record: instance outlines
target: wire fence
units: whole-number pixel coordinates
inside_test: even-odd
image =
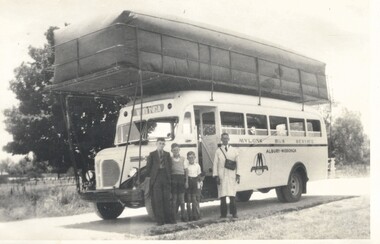
[[[69,187],[67,188],[75,187],[75,177],[66,177],[58,178],[52,177],[44,178],[24,179],[20,177],[9,177],[7,183],[0,184],[0,195],[20,195],[33,192],[47,190],[57,188]]]

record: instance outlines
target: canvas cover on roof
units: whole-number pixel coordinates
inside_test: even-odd
[[[264,96],[299,102],[314,103],[323,103],[328,101],[324,63],[274,46],[188,23],[128,11],[124,11],[119,16],[110,16],[99,18],[77,26],[71,26],[55,32],[55,67],[54,80],[51,89],[58,92],[79,93],[118,96],[130,96],[134,94],[139,80],[139,69],[141,72],[144,96],[179,90],[208,90]]]

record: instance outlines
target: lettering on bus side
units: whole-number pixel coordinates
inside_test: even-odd
[[[164,109],[164,105],[162,104],[157,104],[159,105],[155,105],[144,107],[143,107],[142,111],[143,115],[157,113],[162,112]],[[133,115],[135,116],[139,116],[140,114],[140,109],[138,108],[134,110]]]
[[[262,139],[258,139],[244,138],[239,138],[239,143],[255,144],[262,143],[263,141]]]
[[[315,142],[312,140],[298,139],[296,141],[297,144],[312,144]]]
[[[294,148],[284,148],[282,149],[268,149],[267,148],[266,153],[270,154],[277,153],[295,153],[298,151]]]

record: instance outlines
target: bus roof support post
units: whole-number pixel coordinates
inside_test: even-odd
[[[142,125],[143,105],[143,86],[142,75],[141,64],[140,53],[141,52],[137,51],[137,56],[138,68],[139,68],[138,72],[139,76],[140,96],[140,123],[139,128],[140,133],[139,144],[139,164],[137,174],[137,180],[138,184],[140,184],[140,180],[141,156],[142,136]],[[138,27],[135,28],[136,36],[136,42],[137,50],[141,50],[140,49],[138,34]],[[163,64],[163,47],[162,34],[160,35],[161,49],[161,61]],[[135,98],[136,100],[137,90],[137,85],[136,83],[136,89]],[[164,73],[164,66],[162,66],[162,73]]]
[[[143,91],[142,74],[141,70],[140,68],[138,72],[139,74],[140,94],[140,127],[139,132],[140,130],[139,150],[139,159],[138,176],[137,174],[138,179],[137,180],[138,184],[140,184],[140,177],[141,159],[141,155],[142,137],[143,133],[142,129],[142,125],[143,107]]]
[[[302,70],[298,69],[299,78],[300,86],[301,93],[302,107],[302,111],[304,111],[304,102],[305,104],[304,97],[302,82],[301,75],[301,71]]]
[[[70,114],[69,107],[69,98],[73,97],[70,95],[65,96],[64,101],[65,99],[65,104],[63,101],[63,95],[61,95],[60,98],[61,107],[63,114],[64,122],[66,126],[68,140],[70,152],[70,158],[73,166],[75,177],[76,184],[76,188],[78,193],[80,192],[80,187],[78,171],[76,160],[75,161],[74,148],[71,133],[72,127]]]
[[[135,91],[133,102],[132,110],[131,112],[130,125],[128,131],[127,139],[125,147],[123,159],[122,168],[121,172],[119,185],[123,184],[122,183],[122,178],[125,166],[125,163],[128,149],[130,134],[132,126],[133,118],[134,111],[135,107],[137,92],[138,84],[140,83],[136,82]]]
[[[259,96],[259,100],[258,105],[261,106],[261,85],[260,80],[259,67],[258,58],[255,58],[256,70],[256,75],[258,84]]]
[[[211,86],[211,96],[210,101],[214,101],[213,97],[214,87],[214,81],[212,81]]]

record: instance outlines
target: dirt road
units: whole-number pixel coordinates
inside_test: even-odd
[[[105,221],[100,219],[93,213],[64,217],[45,218],[11,222],[0,223],[0,239],[5,240],[88,240],[96,239],[109,240],[149,238],[149,236],[178,230],[201,227],[207,224],[231,220],[219,220],[219,202],[215,201],[201,204],[202,220],[188,223],[179,223],[176,225],[166,225],[162,227],[156,227],[154,223],[149,219],[144,208],[136,209],[131,209],[127,208],[124,212],[118,219]],[[238,203],[239,220],[254,217],[259,218],[272,215],[277,213],[303,209],[308,208],[330,202],[337,201],[351,197],[370,194],[370,182],[369,178],[355,178],[351,179],[334,179],[312,182],[308,183],[308,193],[304,195],[298,203],[279,203],[276,198],[274,190],[266,194],[254,193],[249,202],[242,203]]]

